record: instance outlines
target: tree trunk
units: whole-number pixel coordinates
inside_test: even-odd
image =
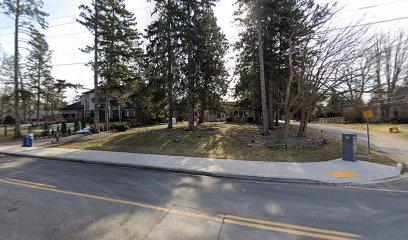
[[[274,130],[274,123],[273,118],[274,120],[274,115],[273,102],[274,104],[273,98],[272,91],[269,91],[268,98],[268,126],[269,130]]]
[[[269,129],[268,118],[268,113],[266,101],[265,79],[264,73],[264,69],[263,48],[263,42],[262,38],[261,25],[259,21],[258,26],[258,46],[259,54],[260,74],[261,95],[262,112],[263,128],[263,135],[267,135],[269,134],[268,127]]]
[[[304,117],[302,122],[301,120],[301,127],[299,127],[298,137],[302,137],[305,136],[305,132],[307,128],[308,124],[309,121],[313,113],[314,105],[313,107],[309,107],[305,112]]]
[[[285,111],[285,119],[284,134],[284,139],[287,139],[289,137],[290,133],[290,124],[291,116],[289,111]]]
[[[109,108],[109,92],[107,87],[106,85],[105,94],[105,131],[108,131],[109,129],[109,111],[110,113]]]
[[[22,121],[23,123],[27,123],[27,107],[28,109],[27,103],[27,99],[26,93],[24,87],[23,80],[21,72],[19,72],[20,87],[22,100],[23,112],[23,117]]]
[[[41,97],[41,80],[40,71],[38,71],[37,74],[37,94],[36,111],[36,119],[37,125],[39,122],[40,111]]]
[[[275,126],[279,126],[279,114],[280,116],[279,106],[276,111],[275,118]]]
[[[187,73],[188,83],[188,94],[189,108],[190,114],[188,121],[188,126],[187,130],[192,131],[194,130],[195,113],[195,109],[194,82],[193,70],[191,69],[191,65],[193,61],[191,54],[192,48],[191,40],[189,40],[188,45],[188,49],[187,64],[188,64],[187,68],[188,74]],[[190,3],[191,2],[187,1],[187,9],[188,15],[190,18],[191,14],[191,10]]]
[[[204,116],[205,108],[206,107],[202,106],[201,105],[199,115],[198,124],[200,124],[204,122]]]
[[[173,53],[171,39],[171,11],[170,0],[168,0],[167,3],[168,10],[167,13],[168,14],[167,19],[168,26],[167,27],[167,47],[168,53],[167,72],[168,76],[167,83],[168,105],[168,129],[172,129],[173,127],[173,120],[172,122],[174,108],[173,110],[173,73],[172,75]]]
[[[119,122],[122,122],[122,109],[120,103],[118,106],[118,112]]]
[[[293,50],[292,37],[290,37],[289,42],[289,57],[288,62],[289,60],[289,67],[290,73],[288,81],[286,88],[284,106],[285,122],[284,135],[284,139],[286,139],[289,137],[291,113],[290,94],[291,96],[291,87],[294,76],[294,70],[292,58]]]
[[[19,36],[18,37],[19,31],[20,7],[20,0],[16,0],[16,7],[15,22],[14,31],[15,29],[14,36],[14,92],[15,96],[14,96],[15,118],[15,137],[19,138],[21,135],[20,114],[19,93],[19,48],[18,44]]]
[[[188,126],[187,130],[192,131],[194,130],[195,113],[194,103],[190,103],[189,105],[190,110],[189,110],[190,112],[188,120]],[[190,101],[190,102],[194,102],[194,100],[191,100],[194,97],[190,96]],[[191,92],[190,95],[192,95]]]
[[[98,25],[99,13],[98,4],[99,0],[95,0],[95,5],[94,3],[95,9],[95,14],[94,33],[95,31],[94,40],[94,122],[95,128],[94,128],[96,133],[99,133],[100,131],[99,107],[98,82],[98,43],[99,45],[98,36]]]
[[[303,137],[304,135],[304,128],[306,116],[306,112],[305,108],[302,108],[301,110],[301,114],[300,123],[297,136],[299,137]]]

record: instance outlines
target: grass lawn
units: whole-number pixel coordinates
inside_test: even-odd
[[[370,132],[373,133],[385,135],[389,136],[406,140],[408,140],[408,124],[370,124]],[[366,124],[360,124],[354,123],[352,124],[326,124],[329,125],[336,126],[350,129],[357,130],[366,131]],[[401,133],[389,133],[389,128],[391,128],[392,127],[397,127]]]
[[[14,128],[10,127],[7,128],[7,136],[5,136],[5,130],[3,126],[1,126],[0,129],[0,139],[9,139],[14,137]]]
[[[335,138],[324,136],[328,141],[328,144],[312,149],[301,149],[297,148],[287,149],[274,149],[263,147],[252,147],[244,145],[238,139],[244,135],[250,133],[259,136],[260,131],[259,126],[244,124],[206,123],[199,127],[197,131],[193,132],[188,132],[184,130],[186,124],[177,124],[173,130],[166,129],[166,125],[143,127],[131,129],[126,132],[118,133],[114,133],[104,138],[91,141],[57,145],[55,147],[61,147],[79,149],[111,151],[142,153],[187,156],[243,160],[297,162],[305,162],[322,161],[334,159],[341,157],[341,145],[339,140]],[[372,159],[375,161],[382,161],[394,165],[394,161],[380,154],[375,154]],[[315,137],[322,137],[319,131],[309,130],[308,135]],[[272,132],[272,134],[281,134],[283,129],[279,129]],[[182,139],[180,142],[176,139]]]

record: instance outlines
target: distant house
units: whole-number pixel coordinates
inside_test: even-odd
[[[253,111],[240,107],[237,103],[238,102],[222,102],[220,108],[222,110],[216,111],[212,111],[208,110],[204,111],[204,121],[210,121],[208,122],[217,121],[224,121],[229,117],[233,118],[235,122],[236,121],[248,121],[248,117],[254,117]],[[196,107],[195,112],[195,117],[198,117],[200,109]]]
[[[60,109],[62,115],[64,119],[68,120],[69,119],[74,119],[78,120],[82,119],[83,115],[83,107],[81,103],[81,101],[79,101],[72,104],[65,106],[64,107]]]
[[[390,120],[397,119],[407,119],[408,121],[408,87],[398,87],[388,101],[386,103],[389,107],[389,109],[388,116]]]
[[[95,94],[93,89],[82,94],[79,101],[69,105],[63,107],[60,110],[65,120],[72,118],[79,120],[83,118],[93,118],[95,113]],[[108,107],[108,116],[110,121],[119,121],[120,119],[124,121],[130,121],[134,118],[135,114],[135,110],[128,106],[121,108],[117,103],[116,99],[112,99]],[[105,114],[104,105],[104,101],[102,100],[99,107],[99,115],[100,121],[104,122]]]

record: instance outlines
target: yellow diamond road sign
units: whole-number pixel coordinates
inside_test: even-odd
[[[374,114],[372,110],[365,110],[367,111],[363,111],[363,117],[366,119],[372,119],[374,116]]]

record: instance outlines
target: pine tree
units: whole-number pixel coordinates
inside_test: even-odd
[[[40,116],[41,103],[42,97],[43,90],[42,92],[43,83],[44,79],[48,77],[51,70],[51,52],[49,48],[48,44],[43,33],[39,32],[38,30],[32,29],[31,32],[31,40],[28,42],[31,47],[30,52],[27,58],[26,71],[26,76],[30,83],[32,91],[36,97],[36,119],[38,123]]]
[[[42,0],[3,0],[0,6],[3,9],[4,13],[14,19],[14,91],[15,97],[14,101],[16,126],[15,127],[15,137],[21,137],[20,114],[20,109],[19,86],[19,76],[20,72],[19,67],[19,34],[21,30],[28,30],[36,24],[40,25],[40,27],[45,28],[47,25],[45,18],[48,14],[43,11],[43,5],[44,5]]]
[[[98,49],[99,45],[99,27],[100,23],[99,16],[99,0],[94,0],[91,5],[93,9],[91,7],[84,5],[80,5],[80,11],[81,9],[80,17],[81,19],[77,21],[86,27],[94,36],[94,41],[93,46],[88,46],[84,49],[82,51],[86,53],[89,53],[93,51],[94,56],[94,60],[89,64],[93,66],[94,75],[94,118],[95,132],[98,133],[100,132],[100,122],[99,115],[100,117],[99,110],[100,106],[99,99],[100,101],[99,84],[99,68],[98,64],[99,60],[98,54],[99,55]]]
[[[176,89],[179,84],[175,77],[180,75],[179,61],[180,57],[180,47],[178,42],[180,38],[180,10],[177,1],[173,0],[157,0],[154,11],[158,16],[157,20],[150,24],[147,29],[146,39],[150,42],[148,42],[146,57],[147,58],[146,67],[146,75],[151,81],[150,85],[151,89],[155,93],[163,92],[156,96],[163,96],[155,100],[163,103],[163,105],[167,105],[168,128],[173,128],[172,121],[174,113],[175,95]],[[164,73],[159,69],[167,69]]]
[[[226,95],[228,86],[227,79],[228,74],[225,68],[224,58],[227,52],[229,44],[221,30],[217,25],[216,19],[213,11],[211,7],[207,5],[200,17],[200,23],[197,31],[200,36],[201,41],[197,47],[197,56],[199,67],[199,74],[197,82],[197,95],[200,108],[198,123],[202,123],[204,120],[204,111],[208,109],[211,110],[218,110],[220,107],[220,102],[222,101],[222,97]]]
[[[133,13],[127,10],[123,0],[111,0],[109,1],[98,1],[97,10],[97,15],[94,11],[95,7],[79,6],[83,10],[81,17],[85,20],[79,20],[82,24],[88,27],[98,39],[98,70],[102,80],[101,85],[104,89],[105,109],[105,129],[109,129],[109,114],[108,110],[112,96],[119,104],[121,108],[128,100],[127,95],[122,94],[126,91],[130,90],[135,87],[135,83],[140,77],[138,71],[141,63],[142,53],[140,46],[140,35],[136,27],[136,19]],[[92,51],[95,47],[88,46],[83,50],[88,51]],[[97,31],[95,31],[95,20],[97,23]]]
[[[204,36],[197,33],[200,33],[200,29],[203,25],[202,19],[208,9],[214,6],[215,1],[213,0],[196,1],[192,0],[181,1],[179,6],[181,11],[180,20],[181,38],[180,36],[181,49],[183,66],[181,68],[183,77],[182,82],[182,86],[186,89],[186,93],[188,106],[188,126],[187,130],[194,131],[195,113],[195,109],[197,102],[198,85],[200,77],[199,66],[200,58],[203,56],[200,53],[200,43],[206,40]]]

